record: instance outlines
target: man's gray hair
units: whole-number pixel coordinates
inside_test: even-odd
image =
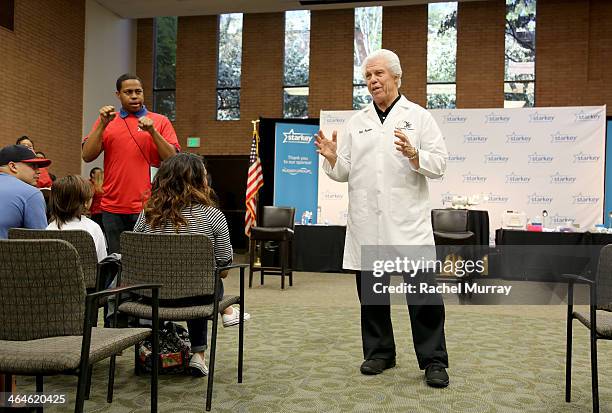
[[[385,49],[380,49],[373,52],[367,56],[361,66],[362,74],[365,80],[366,65],[372,60],[379,59],[385,59],[387,68],[391,73],[392,75],[396,77],[396,81],[398,89],[401,85],[401,81],[402,71],[400,62],[399,58],[395,52]]]

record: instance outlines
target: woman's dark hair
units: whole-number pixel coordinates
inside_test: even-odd
[[[181,213],[184,208],[199,204],[206,206],[216,206],[214,193],[206,181],[206,170],[200,156],[188,153],[179,153],[164,161],[153,180],[150,197],[145,203],[144,210],[146,222],[153,228],[160,228],[170,222],[176,231],[182,226],[186,226],[187,222]]]
[[[75,218],[79,218],[87,212],[86,205],[93,197],[93,189],[89,183],[82,177],[78,175],[69,175],[55,181],[51,189],[51,193],[49,205],[50,221],[56,221],[59,230],[67,222]]]

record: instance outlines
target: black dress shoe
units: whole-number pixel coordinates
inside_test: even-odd
[[[446,371],[445,367],[439,364],[430,364],[425,371],[425,377],[427,385],[432,387],[443,388],[449,386],[449,377]]]
[[[362,364],[360,368],[361,373],[367,375],[375,375],[380,374],[386,369],[393,368],[396,364],[395,359],[366,359]]]

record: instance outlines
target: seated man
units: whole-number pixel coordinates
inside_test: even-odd
[[[37,158],[33,151],[22,145],[10,145],[0,149],[0,212],[0,239],[7,239],[9,228],[21,228],[42,229],[47,228],[46,207],[42,192],[36,187],[39,174],[38,168],[50,165],[51,161],[44,158]]]

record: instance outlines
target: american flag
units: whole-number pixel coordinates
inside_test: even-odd
[[[245,234],[250,237],[251,227],[256,226],[257,210],[257,203],[256,198],[259,190],[263,185],[263,176],[261,163],[258,151],[259,136],[257,131],[256,122],[253,123],[253,127],[254,125],[247,180],[246,198],[245,202],[246,206],[245,223]]]

